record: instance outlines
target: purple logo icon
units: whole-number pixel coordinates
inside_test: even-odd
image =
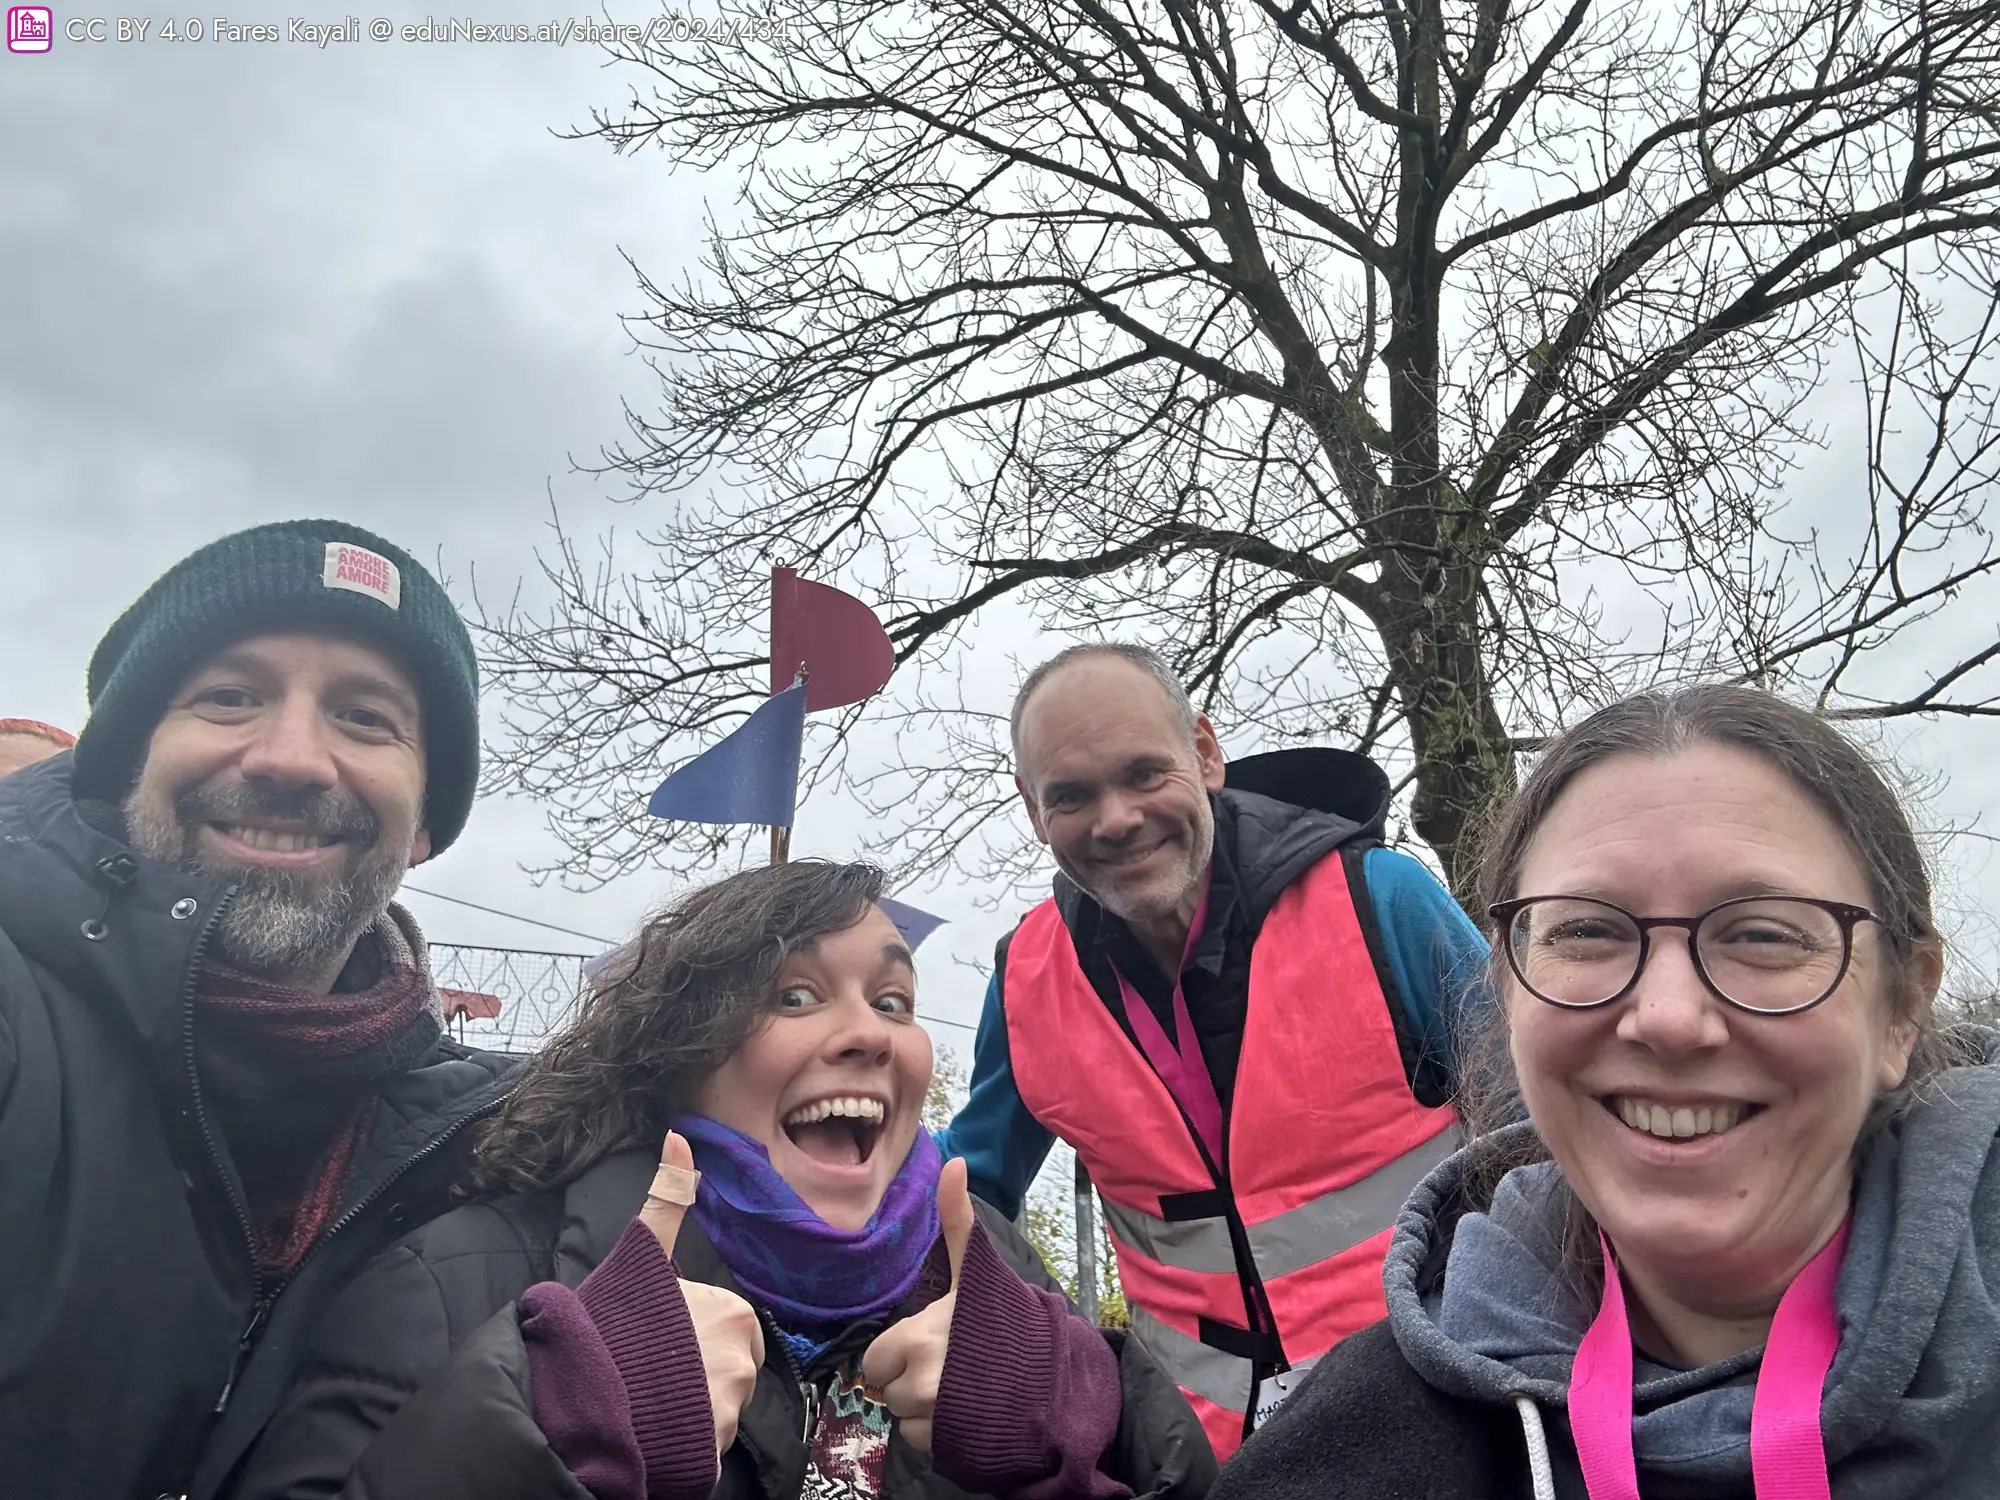
[[[42,6],[13,6],[7,12],[7,49],[15,53],[45,53],[51,50],[53,32],[52,9]]]

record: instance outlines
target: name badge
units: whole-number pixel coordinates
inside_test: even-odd
[[[1317,1361],[1317,1357],[1294,1365],[1286,1371],[1269,1377],[1259,1382],[1253,1394],[1253,1429],[1260,1428],[1272,1419],[1287,1401]]]

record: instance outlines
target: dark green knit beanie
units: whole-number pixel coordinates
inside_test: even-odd
[[[204,546],[163,574],[114,624],[91,656],[87,685],[90,715],[74,750],[75,795],[120,802],[136,780],[152,736],[174,692],[205,659],[237,642],[259,634],[323,631],[382,649],[410,673],[421,695],[426,766],[426,822],[434,852],[453,842],[469,814],[478,772],[477,663],[468,631],[448,596],[429,572],[396,546],[356,526],[333,520],[296,520],[250,528]]]

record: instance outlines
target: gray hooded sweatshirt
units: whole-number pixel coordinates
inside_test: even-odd
[[[1821,1417],[1836,1500],[2000,1497],[2000,1087],[2000,1033],[1981,1032],[1990,1065],[1954,1070],[1864,1150],[1857,1177],[1850,1239],[1836,1295],[1841,1342],[1824,1391]],[[1582,1496],[1565,1413],[1570,1363],[1596,1309],[1583,1304],[1557,1274],[1559,1222],[1553,1164],[1517,1169],[1503,1181],[1487,1214],[1456,1210],[1464,1157],[1454,1156],[1418,1185],[1399,1219],[1384,1271],[1391,1331],[1404,1357],[1431,1387],[1461,1398],[1521,1407],[1530,1454],[1540,1449],[1535,1428],[1546,1425],[1555,1473],[1536,1492]],[[1636,1361],[1634,1443],[1642,1491],[1648,1500],[1712,1500],[1751,1495],[1749,1428],[1759,1350],[1689,1371]]]

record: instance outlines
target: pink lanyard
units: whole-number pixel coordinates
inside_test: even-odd
[[[1822,1389],[1839,1343],[1834,1294],[1849,1230],[1846,1223],[1799,1273],[1781,1299],[1773,1319],[1753,1399],[1750,1443],[1756,1500],[1830,1500],[1830,1484],[1820,1424]],[[1576,1351],[1569,1396],[1571,1427],[1590,1500],[1639,1500],[1632,1435],[1633,1351],[1624,1298],[1614,1258],[1602,1234],[1606,1286],[1600,1310]]]
[[[1130,1026],[1138,1045],[1187,1118],[1218,1169],[1222,1164],[1222,1136],[1223,1114],[1218,1095],[1196,1038],[1179,976],[1204,928],[1208,903],[1206,885],[1189,927],[1180,968],[1174,975],[1173,1003],[1174,1039],[1170,1041],[1150,1007],[1121,972],[1113,965]]]

